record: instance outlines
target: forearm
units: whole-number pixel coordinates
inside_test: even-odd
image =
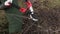
[[[13,0],[8,0],[6,1],[2,4],[0,6],[0,10],[7,8],[10,8],[10,6],[17,8],[20,12],[25,13],[26,9],[25,8],[21,8],[21,7],[13,3],[12,4]]]

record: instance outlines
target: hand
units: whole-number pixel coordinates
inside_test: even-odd
[[[38,21],[38,16],[34,13],[30,12],[32,11],[27,10],[25,14],[26,15],[30,17],[30,19],[32,19],[34,21]]]
[[[30,18],[34,21],[38,21],[38,19],[37,15],[33,14],[30,14]]]
[[[6,1],[4,5],[6,6],[10,6],[11,4],[11,3]]]
[[[13,0],[9,0],[5,1],[4,5],[7,6],[11,6]]]

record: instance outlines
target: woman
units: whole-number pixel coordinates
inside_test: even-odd
[[[39,21],[38,20],[34,14],[31,2],[29,0],[25,0],[25,4],[27,5],[27,8],[22,8],[19,6],[18,6],[16,1],[18,0],[5,0],[7,1],[3,0],[5,1],[1,4],[0,5],[0,10],[3,9],[6,11],[6,15],[7,19],[9,22],[8,24],[10,24],[6,26],[8,26],[9,33],[21,32],[19,31],[21,31],[22,23],[23,23],[21,18],[20,17],[18,18],[19,17],[8,15],[10,14],[14,14],[19,15],[17,14],[21,15],[23,15],[18,12],[20,11],[21,12],[25,14],[29,14],[30,18],[35,21]],[[31,11],[26,11],[29,10]],[[16,10],[16,8],[17,8],[17,9]],[[18,10],[19,10],[19,11],[18,11]]]
[[[10,8],[10,6],[12,6],[18,9],[20,12],[30,14],[30,18],[35,21],[38,21],[37,16],[35,16],[33,11],[34,11],[32,7],[32,5],[30,1],[28,0],[24,0],[26,5],[27,5],[27,8],[22,8],[17,5],[13,3],[13,0],[7,0],[2,4],[0,5],[0,9],[3,9]],[[26,11],[29,9],[31,11]]]

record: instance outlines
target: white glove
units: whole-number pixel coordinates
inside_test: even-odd
[[[32,7],[32,6],[29,8],[31,12],[30,17],[32,20],[37,21],[39,20],[36,18],[38,16],[34,15],[34,12],[32,11],[34,11]]]
[[[10,2],[11,4],[13,0],[9,0],[5,1],[4,5],[6,6],[10,6]]]

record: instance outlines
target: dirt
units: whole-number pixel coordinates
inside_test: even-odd
[[[60,6],[58,2],[57,0],[57,2],[53,0],[54,1],[48,0],[35,0],[33,3],[33,7],[35,11],[34,11],[36,14],[39,20],[40,21],[35,22],[31,20],[27,19],[22,20],[24,21],[24,22],[22,26],[23,26],[22,29],[22,34],[60,34]],[[8,19],[3,15],[5,14],[4,11],[1,11],[0,14],[0,24],[1,22],[0,27],[0,31],[1,33],[6,32],[7,27],[8,28],[6,24],[8,23],[6,19]],[[56,2],[56,3],[55,4],[55,2]],[[6,28],[5,29],[5,27],[6,27]],[[20,33],[20,32],[19,31],[19,33]]]
[[[8,26],[8,22],[6,17],[5,14],[4,10],[0,10],[0,34],[2,34],[6,33],[7,34],[8,30],[7,32]]]
[[[35,21],[25,19],[24,21],[23,28],[23,32],[22,30],[23,34],[60,34],[60,6],[55,3],[55,5],[53,1],[52,0],[53,3],[51,5],[51,0],[42,0],[44,1],[40,0],[42,1],[36,0],[33,4],[33,5],[35,12],[36,13],[39,20],[38,22],[33,22]],[[49,2],[50,2],[50,3],[49,4]]]

